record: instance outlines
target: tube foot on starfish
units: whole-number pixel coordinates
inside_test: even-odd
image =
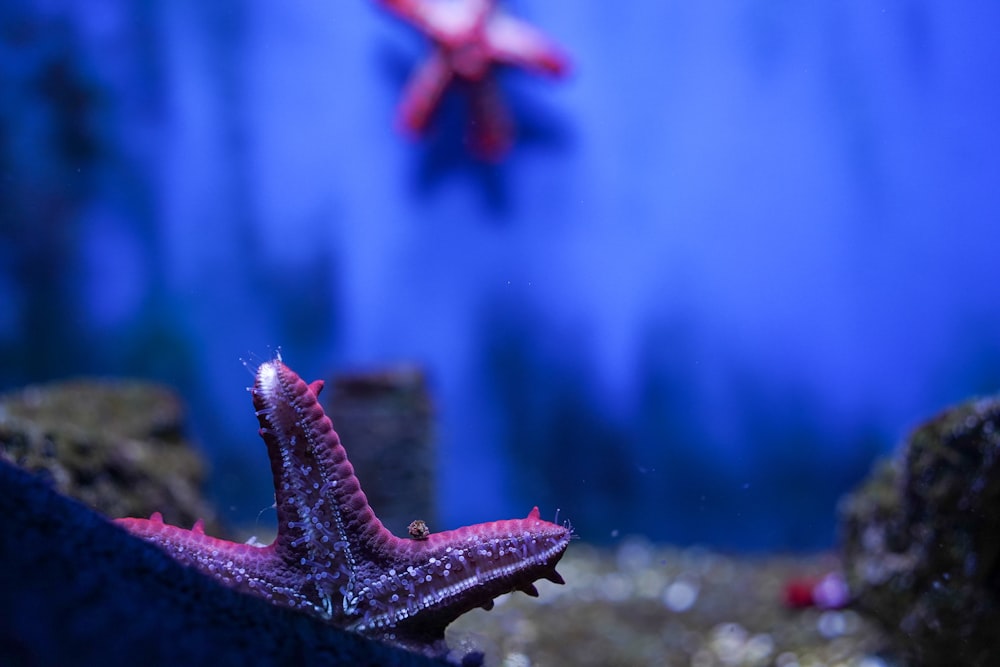
[[[130,532],[161,547],[174,558],[235,589],[312,614],[336,625],[368,636],[433,655],[445,655],[444,629],[457,617],[477,607],[491,608],[497,595],[517,591],[538,595],[533,583],[540,578],[563,584],[555,568],[573,536],[570,527],[541,520],[537,506],[523,519],[496,521],[408,539],[397,537],[386,530],[369,505],[333,425],[317,400],[324,382],[306,383],[278,357],[259,366],[251,392],[262,437],[267,447],[273,476],[278,523],[277,537],[271,545],[239,544],[206,535],[200,521],[189,530],[165,524],[157,512],[149,519],[118,519],[117,523]]]

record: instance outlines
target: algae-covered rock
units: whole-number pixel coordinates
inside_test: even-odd
[[[170,524],[189,525],[202,517],[212,533],[219,534],[212,508],[203,498],[201,488],[206,471],[202,457],[184,438],[184,407],[178,398],[170,389],[148,382],[125,380],[77,380],[32,386],[0,397],[0,457],[49,479],[57,491],[76,498],[106,516],[146,516],[158,510]]]
[[[880,622],[911,665],[995,665],[1000,658],[1000,442],[1000,398],[974,400],[948,410],[916,430],[894,461],[879,463],[872,475],[842,506],[842,536],[846,575],[859,607]]]

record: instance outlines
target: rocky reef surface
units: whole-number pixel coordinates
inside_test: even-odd
[[[184,436],[186,415],[182,402],[171,389],[154,383],[134,380],[82,379],[31,386],[0,396],[0,457],[49,480],[56,490],[78,500],[108,517],[147,516],[158,510],[170,524],[189,526],[201,518],[212,535],[222,534],[213,506],[205,500],[201,489],[208,470],[198,451]]]
[[[842,504],[844,568],[858,607],[881,625],[907,663],[916,666],[957,665],[976,667],[1000,664],[1000,447],[1000,399],[984,398],[963,403],[946,411],[916,429],[894,458],[878,464],[867,482]]]

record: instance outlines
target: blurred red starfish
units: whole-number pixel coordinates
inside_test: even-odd
[[[563,76],[569,69],[568,59],[561,49],[534,27],[507,14],[497,7],[495,0],[375,0],[381,5],[415,26],[433,42],[434,51],[413,76],[407,85],[399,111],[401,124],[409,131],[420,134],[426,129],[447,88],[455,83],[465,83],[470,97],[470,117],[467,138],[470,149],[477,157],[497,161],[506,154],[513,141],[514,127],[497,85],[494,70],[499,65],[511,65],[553,76]]]

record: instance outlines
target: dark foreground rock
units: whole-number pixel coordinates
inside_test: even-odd
[[[22,667],[78,667],[116,665],[243,667],[258,665],[430,666],[447,664],[381,644],[338,629],[312,618],[227,589],[177,563],[151,545],[133,537],[79,503],[58,494],[38,478],[0,460],[0,638],[0,665]]]
[[[1000,400],[994,398],[971,401],[948,410],[916,430],[895,459],[878,466],[868,481],[842,504],[842,540],[847,578],[859,607],[883,626],[908,664],[921,666],[954,665],[973,666],[1000,665],[1000,446]]]

